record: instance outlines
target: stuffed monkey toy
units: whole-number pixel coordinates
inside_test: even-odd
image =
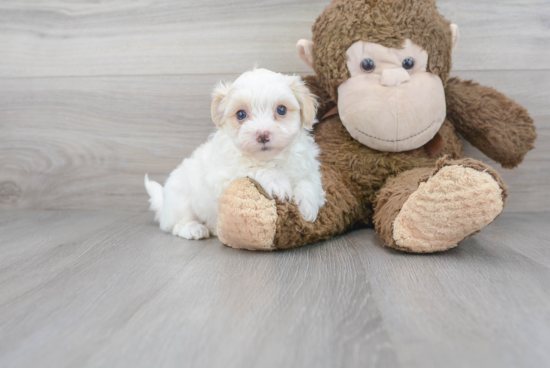
[[[260,186],[249,178],[238,179],[229,186],[219,202],[218,237],[227,246],[253,250],[288,249],[331,238],[360,225],[374,226],[385,245],[407,252],[428,253],[448,250],[493,222],[503,212],[508,190],[497,172],[482,162],[463,157],[462,144],[458,134],[505,168],[514,168],[522,162],[527,152],[533,149],[536,136],[533,121],[524,108],[492,88],[450,77],[451,55],[458,42],[458,27],[439,14],[434,0],[334,0],[319,17],[313,27],[313,41],[299,40],[297,48],[300,55],[316,74],[305,78],[310,89],[319,99],[318,123],[312,132],[321,150],[321,170],[327,201],[314,223],[304,222],[295,203],[270,198]]]

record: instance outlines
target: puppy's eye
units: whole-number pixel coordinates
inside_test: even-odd
[[[402,64],[403,68],[407,70],[411,70],[414,67],[415,63],[414,59],[412,58],[408,58],[404,60]]]
[[[277,109],[277,113],[282,116],[286,115],[287,111],[287,108],[285,106],[279,105]]]
[[[375,67],[376,67],[374,61],[371,59],[365,59],[361,62],[361,66],[360,64],[362,70],[369,73],[373,71],[374,71]]]
[[[247,113],[243,110],[241,110],[237,112],[237,119],[241,121],[245,119],[247,117]]]

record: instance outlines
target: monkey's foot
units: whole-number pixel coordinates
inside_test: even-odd
[[[442,251],[455,247],[462,240],[476,233],[496,219],[503,211],[506,194],[506,187],[495,171],[474,160],[464,160],[465,163],[450,165],[443,160],[439,166],[439,170],[425,182],[421,183],[418,188],[405,202],[393,224],[393,237],[397,249],[417,253],[430,253]]]
[[[266,192],[253,181],[247,178],[240,178],[231,183],[222,196],[220,200],[218,214],[218,237],[223,244],[235,248],[253,250],[271,251],[275,249],[274,241],[276,232],[277,218],[277,210],[275,202]]]

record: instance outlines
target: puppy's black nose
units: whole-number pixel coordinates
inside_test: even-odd
[[[270,134],[267,132],[262,132],[257,134],[257,141],[260,143],[264,143],[264,144],[270,141]]]

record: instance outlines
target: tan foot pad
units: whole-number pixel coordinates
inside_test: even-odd
[[[488,173],[470,168],[456,165],[444,167],[426,182],[422,183],[404,204],[393,225],[393,237],[398,247],[403,250],[418,253],[429,253],[447,250],[454,247],[461,241],[494,221],[503,210],[502,190],[498,182]]]
[[[218,237],[223,244],[235,248],[253,250],[263,250],[265,251],[274,250],[274,241],[276,230],[277,214],[275,201],[259,190],[254,181],[246,178],[236,180],[230,184],[220,199],[218,217]]]

